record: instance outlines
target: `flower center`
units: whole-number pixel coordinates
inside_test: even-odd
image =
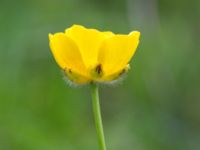
[[[91,70],[91,76],[95,78],[101,78],[103,75],[102,65],[100,64],[99,64]]]

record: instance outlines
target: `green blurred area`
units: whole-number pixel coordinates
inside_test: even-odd
[[[200,150],[200,47],[199,43],[200,27],[200,0],[194,0],[186,1],[174,0],[60,0],[9,0],[0,0],[0,98],[0,150],[94,150],[98,149],[95,129],[91,105],[90,91],[88,87],[71,88],[64,82],[62,74],[54,60],[49,48],[48,34],[62,31],[73,24],[80,24],[90,28],[96,28],[100,30],[110,30],[116,33],[127,33],[133,30],[138,30],[142,32],[140,45],[131,63],[131,68],[125,80],[120,84],[113,86],[102,86],[100,90],[103,120],[108,150]]]

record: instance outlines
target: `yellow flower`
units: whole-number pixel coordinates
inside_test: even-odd
[[[65,33],[59,32],[61,33],[49,34],[50,46],[52,52],[58,64],[65,72],[68,78],[73,82],[79,84],[83,84],[91,82],[107,82],[112,81],[117,79],[124,73],[129,69],[129,62],[134,54],[139,43],[140,32],[136,31],[131,32],[127,35],[121,34],[115,34],[111,32],[101,32],[95,29],[88,29],[82,26],[78,25],[73,25],[73,26],[65,30]]]

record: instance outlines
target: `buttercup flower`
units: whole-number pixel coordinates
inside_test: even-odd
[[[129,69],[129,62],[134,54],[139,43],[140,32],[136,31],[131,32],[127,35],[121,34],[115,34],[111,32],[101,32],[95,29],[88,29],[82,26],[78,25],[73,25],[73,26],[65,30],[65,33],[61,33],[49,34],[50,46],[52,52],[58,64],[65,73],[68,78],[73,82],[79,84],[84,84],[92,82],[107,82],[112,81],[117,79],[124,73]]]
[[[139,43],[140,32],[136,31],[131,32],[127,35],[121,34],[115,34],[111,32],[101,32],[95,29],[88,29],[82,26],[78,25],[74,25],[66,30],[65,33],[57,33],[53,35],[49,33],[50,47],[52,52],[58,64],[65,73],[69,80],[77,84],[83,84],[90,83],[93,107],[94,116],[98,138],[99,150],[106,150],[106,146],[101,115],[100,106],[98,87],[98,82],[109,82],[117,79],[123,74],[127,72],[129,68],[129,62],[133,56]]]

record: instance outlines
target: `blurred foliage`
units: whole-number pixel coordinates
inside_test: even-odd
[[[17,0],[19,1],[0,0],[0,66],[1,70],[0,75],[0,150],[92,150],[97,149],[97,142],[91,106],[90,92],[88,87],[70,88],[62,79],[62,75],[49,50],[48,33],[52,33],[62,31],[73,24],[81,24],[85,26],[102,30],[111,30],[117,33],[127,33],[132,30],[139,30],[142,34],[140,46],[131,64],[132,68],[125,79],[121,84],[113,86],[102,86],[101,93],[102,110],[107,144],[109,150],[196,150],[200,150],[200,78],[200,50],[199,40],[200,28],[200,0],[194,0],[187,1],[173,0],[93,0]]]

